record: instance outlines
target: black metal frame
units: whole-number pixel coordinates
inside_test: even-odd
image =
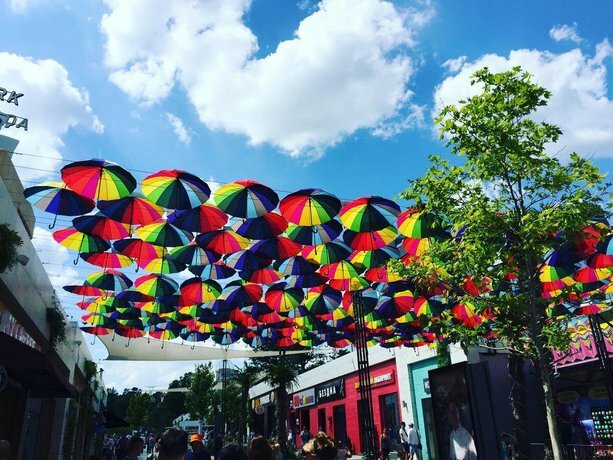
[[[602,330],[601,323],[606,322],[612,327],[612,325],[598,314],[588,316],[590,326],[596,347],[601,368],[604,376],[605,383],[610,401],[613,401],[613,368],[609,354],[606,348],[606,341]]]
[[[355,343],[358,361],[358,371],[360,402],[362,410],[360,422],[363,428],[363,442],[364,440],[363,452],[367,458],[376,458],[378,451],[378,443],[374,421],[374,413],[372,401],[372,384],[369,363],[367,343],[367,333],[364,321],[364,307],[361,290],[353,293],[353,304],[355,320]]]

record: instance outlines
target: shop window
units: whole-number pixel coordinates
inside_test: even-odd
[[[322,408],[318,410],[318,431],[321,431],[326,432],[326,423],[325,410],[326,409]]]

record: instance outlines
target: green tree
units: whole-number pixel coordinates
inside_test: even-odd
[[[17,249],[23,244],[23,240],[16,231],[10,229],[9,224],[0,224],[0,274],[11,269],[17,261]]]
[[[494,312],[495,320],[481,324],[481,330],[463,326],[446,313],[429,326],[447,334],[449,340],[460,342],[465,346],[478,343],[485,332],[493,331],[515,356],[532,359],[540,372],[549,434],[555,459],[562,459],[554,409],[551,376],[551,347],[563,347],[568,343],[563,320],[552,320],[547,313],[548,301],[541,296],[540,271],[550,250],[570,248],[594,220],[604,215],[607,186],[596,167],[573,152],[565,163],[546,153],[546,146],[557,141],[561,133],[559,127],[530,118],[537,109],[547,104],[550,92],[532,82],[529,74],[516,68],[496,75],[485,69],[475,72],[471,84],[483,89],[480,94],[443,109],[438,118],[441,134],[451,152],[464,160],[455,164],[436,156],[429,157],[432,164],[423,177],[409,181],[409,186],[402,196],[412,202],[433,230],[447,225],[461,235],[455,238],[431,238],[431,247],[424,255],[407,266],[396,264],[397,269],[423,286],[425,282],[441,282],[450,287],[450,300],[468,303],[477,313]],[[478,293],[470,294],[463,288],[469,275],[478,287]],[[489,284],[495,289],[484,289]]]
[[[168,413],[168,416],[171,421],[183,414],[186,413],[185,401],[186,393],[180,392],[169,392],[164,395],[163,404]],[[193,373],[192,372],[188,372],[177,379],[172,381],[169,385],[169,389],[184,388],[189,388]]]
[[[185,399],[185,406],[191,417],[195,419],[207,419],[207,421],[213,420],[217,401],[214,389],[215,381],[215,377],[211,363],[197,365],[191,377],[191,381]]]
[[[130,398],[126,413],[126,420],[132,429],[137,429],[146,423],[149,407],[150,396],[147,394],[139,391]]]
[[[239,369],[235,379],[240,387],[240,412],[239,417],[238,430],[241,442],[246,442],[246,435],[247,417],[249,406],[249,390],[257,381],[260,374],[260,370],[258,366],[249,361],[246,361],[243,368]]]

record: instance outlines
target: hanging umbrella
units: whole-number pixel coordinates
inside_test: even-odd
[[[101,214],[92,215],[80,216],[73,219],[73,226],[81,232],[107,240],[116,240],[129,237],[128,226],[107,217]]]
[[[556,267],[545,265],[540,268],[539,274],[539,278],[541,282],[548,282],[558,280],[562,280],[567,281],[567,285],[568,284],[572,283],[572,275],[575,270],[571,267]]]
[[[343,241],[350,247],[355,250],[374,250],[379,249],[391,243],[397,236],[397,230],[393,225],[380,230],[368,232],[355,232],[347,229],[343,234]]]
[[[345,260],[339,262],[323,265],[322,265],[318,272],[325,276],[331,280],[345,280],[357,277],[358,273],[351,263]]]
[[[440,220],[432,214],[419,211],[415,209],[409,209],[404,211],[398,216],[397,221],[398,229],[401,234],[409,238],[413,238],[420,239],[434,237],[442,237],[447,235]]]
[[[444,305],[440,302],[436,300],[435,300],[422,297],[414,299],[413,312],[417,317],[424,316],[430,318],[438,315],[444,311]]]
[[[259,284],[251,283],[242,280],[230,283],[224,288],[220,297],[221,299],[226,301],[231,305],[235,307],[240,308],[256,303],[262,298],[263,290]]]
[[[574,310],[574,315],[584,316],[588,316],[601,313],[604,311],[608,310],[612,307],[605,303],[599,303],[590,301],[582,304]]]
[[[161,300],[156,299],[152,301],[140,303],[138,305],[142,311],[149,313],[153,315],[158,315],[158,316],[169,313],[178,312],[178,310],[176,306],[167,303]],[[155,320],[154,323],[158,323]]]
[[[251,250],[243,250],[229,255],[224,259],[225,265],[236,270],[255,270],[266,267],[271,264],[271,260],[261,257]]]
[[[354,318],[347,313],[344,309],[339,307],[335,309],[327,315],[323,315],[323,319],[325,320],[325,324],[329,327],[338,329],[346,327],[355,322]]]
[[[341,279],[336,279],[330,280],[328,284],[335,289],[343,291],[355,291],[360,290],[369,286],[369,284],[361,275],[356,277]]]
[[[284,283],[279,283],[270,287],[265,294],[265,301],[268,306],[282,315],[287,315],[292,310],[296,309],[300,305],[304,298],[304,293],[302,289],[289,287]]]
[[[473,304],[469,302],[461,302],[452,307],[451,310],[452,315],[467,327],[472,328],[477,326],[483,322],[483,318],[475,312],[475,308]]]
[[[215,231],[200,234],[196,237],[196,241],[199,246],[205,249],[213,251],[219,254],[231,254],[246,249],[250,244],[249,240],[230,230],[217,230]]]
[[[102,289],[89,285],[67,285],[62,288],[68,292],[73,294],[85,296],[103,296],[107,293]]]
[[[126,238],[126,239],[115,241],[113,244],[114,249],[120,253],[137,261],[144,260],[149,260],[161,257],[164,252],[164,248],[163,247],[146,242],[138,238]]]
[[[97,287],[106,291],[119,291],[127,289],[131,287],[133,283],[128,277],[119,271],[110,269],[95,272],[87,276],[84,283]]]
[[[138,259],[138,265],[145,270],[154,273],[170,274],[182,272],[187,266],[176,260],[168,254],[164,254],[160,257],[149,259]]]
[[[395,226],[397,217],[400,212],[399,206],[394,202],[385,198],[374,196],[369,196],[356,199],[344,205],[340,212],[340,217],[342,222],[347,229],[357,232],[370,232],[384,229],[389,226]]]
[[[326,285],[309,288],[304,299],[304,304],[312,314],[321,315],[327,314],[338,308],[342,300],[342,294],[341,292]]]
[[[205,203],[192,209],[179,209],[168,215],[168,221],[179,228],[192,232],[197,232],[199,233],[217,230],[223,227],[228,221],[228,216],[222,211],[213,205]]]
[[[355,302],[357,298],[361,299],[362,305],[362,312],[365,314],[372,312],[379,302],[379,295],[373,288],[368,287],[361,290],[358,296],[356,292],[344,292],[342,299],[342,307],[349,315],[354,316],[355,314]]]
[[[129,266],[133,263],[132,259],[126,256],[112,250],[108,252],[103,252],[81,253],[80,256],[85,262],[104,268],[102,269],[111,268],[125,268]]]
[[[283,279],[283,275],[277,271],[271,268],[260,268],[262,269],[250,270],[244,270],[239,272],[239,277],[246,281],[263,285],[269,285],[277,282]]]
[[[170,254],[170,257],[179,263],[191,266],[203,266],[212,264],[218,261],[222,257],[214,252],[202,248],[192,241],[190,244],[173,248]]]
[[[370,251],[355,251],[350,255],[348,260],[357,268],[365,268],[380,267],[386,264],[389,260],[398,258],[399,254],[398,250],[392,246],[386,246],[379,249]]]
[[[239,180],[224,185],[214,192],[214,200],[218,207],[223,211],[235,217],[248,218],[260,217],[273,210],[277,205],[279,201],[278,195],[270,188],[258,182],[250,180]]]
[[[83,326],[79,328],[79,329],[84,332],[96,336],[102,336],[109,335],[112,331],[113,333],[114,329],[106,327],[98,326]],[[95,336],[94,339],[95,341]]]
[[[79,194],[88,198],[99,200],[106,200],[122,198],[131,194],[136,187],[136,180],[128,171],[115,163],[100,159],[91,159],[89,160],[79,161],[68,164],[61,169],[61,176],[64,183],[71,189]]]
[[[232,277],[236,272],[235,270],[229,267],[215,263],[210,265],[202,266],[190,266],[189,271],[200,277],[204,279],[210,279],[217,280],[226,279]]]
[[[138,278],[134,283],[135,288],[142,293],[149,296],[156,297],[173,294],[179,289],[178,284],[173,280],[165,275],[159,274],[150,274]]]
[[[186,171],[173,169],[175,170],[161,170],[146,177],[141,183],[142,191],[147,198],[154,203],[169,209],[189,209],[194,208],[206,202],[210,195],[210,188],[202,179]]]
[[[123,291],[115,292],[114,297],[123,301],[132,302],[142,302],[153,301],[154,297],[143,293],[139,291],[133,286],[129,289]]]
[[[261,316],[274,312],[275,310],[263,302],[255,302],[254,304],[243,307],[241,311],[251,316],[256,319]]]
[[[410,313],[414,302],[413,294],[409,291],[401,291],[403,292],[394,293],[391,297],[385,296],[381,297],[375,309],[380,315],[386,318],[396,318]]]
[[[325,223],[333,219],[339,212],[341,208],[341,201],[333,195],[323,190],[311,188],[312,189],[302,189],[288,195],[280,201],[279,208],[282,215],[290,222],[297,225],[308,227]]]
[[[587,261],[587,265],[593,268],[598,269],[605,269],[613,271],[613,255],[604,254],[600,253],[595,253],[588,257]]]
[[[201,304],[207,302],[212,302],[220,296],[222,289],[220,285],[215,280],[203,280],[197,277],[195,277],[187,280],[182,283],[180,289],[182,297],[187,304]]]
[[[191,233],[181,229],[169,223],[165,219],[161,219],[156,222],[139,228],[136,231],[137,236],[144,241],[161,246],[168,247],[174,247],[186,245],[193,240],[193,236]]]
[[[301,226],[293,224],[289,224],[286,230],[286,235],[290,238],[298,243],[306,245],[317,245],[327,243],[335,240],[342,232],[342,225],[338,220],[334,219],[322,224],[311,226]]]
[[[318,273],[308,273],[304,274],[298,275],[293,275],[286,277],[286,281],[288,286],[292,287],[303,288],[309,288],[319,286],[327,283],[328,279],[322,275]]]
[[[82,316],[82,321],[92,326],[108,328],[114,328],[116,325],[116,321],[109,318],[103,315],[93,314],[87,314]]]
[[[97,204],[98,208],[102,214],[114,220],[133,226],[137,225],[142,226],[150,224],[160,219],[164,211],[162,208],[152,203],[142,196],[138,194],[133,195],[109,201],[99,200]]]
[[[232,229],[241,236],[255,240],[261,240],[276,237],[285,231],[288,225],[287,222],[281,215],[271,212],[260,217],[242,219],[236,222],[232,225]]]
[[[276,237],[256,242],[251,249],[253,252],[263,257],[271,259],[286,259],[298,255],[302,249],[301,245],[286,237]]]
[[[424,254],[431,246],[431,238],[405,238],[402,242],[402,246],[405,251],[409,257],[417,258]]]
[[[103,239],[83,233],[71,227],[59,230],[58,230],[53,233],[54,240],[63,246],[75,251],[79,254],[82,252],[103,252],[110,248],[110,244]],[[75,266],[78,262],[78,254],[77,258],[74,262]]]
[[[60,182],[46,182],[24,189],[24,195],[30,204],[48,213],[54,214],[54,218],[53,223],[49,225],[49,229],[54,228],[58,215],[69,216],[73,216],[90,213],[95,206],[95,202],[91,199],[80,195],[66,187],[66,185]]]
[[[351,249],[341,242],[332,242],[314,246],[305,246],[300,254],[309,261],[321,265],[339,262],[346,259],[352,253]]]
[[[611,276],[611,272],[607,269],[598,268],[594,268],[591,266],[584,266],[575,272],[572,277],[573,280],[579,283],[596,283],[606,279]]]
[[[404,279],[399,274],[385,266],[380,266],[382,267],[372,268],[366,271],[364,275],[364,278],[371,282],[380,283],[390,283]],[[359,263],[354,262],[352,254],[352,259],[350,259],[354,265],[359,266],[365,262]],[[359,256],[355,257],[359,260]]]

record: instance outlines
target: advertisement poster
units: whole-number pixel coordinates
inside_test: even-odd
[[[475,424],[472,415],[466,375],[466,363],[459,363],[454,365],[429,371],[429,381],[432,398],[434,417],[436,424],[438,450],[441,460],[472,460],[478,458],[478,453],[475,435]]]

